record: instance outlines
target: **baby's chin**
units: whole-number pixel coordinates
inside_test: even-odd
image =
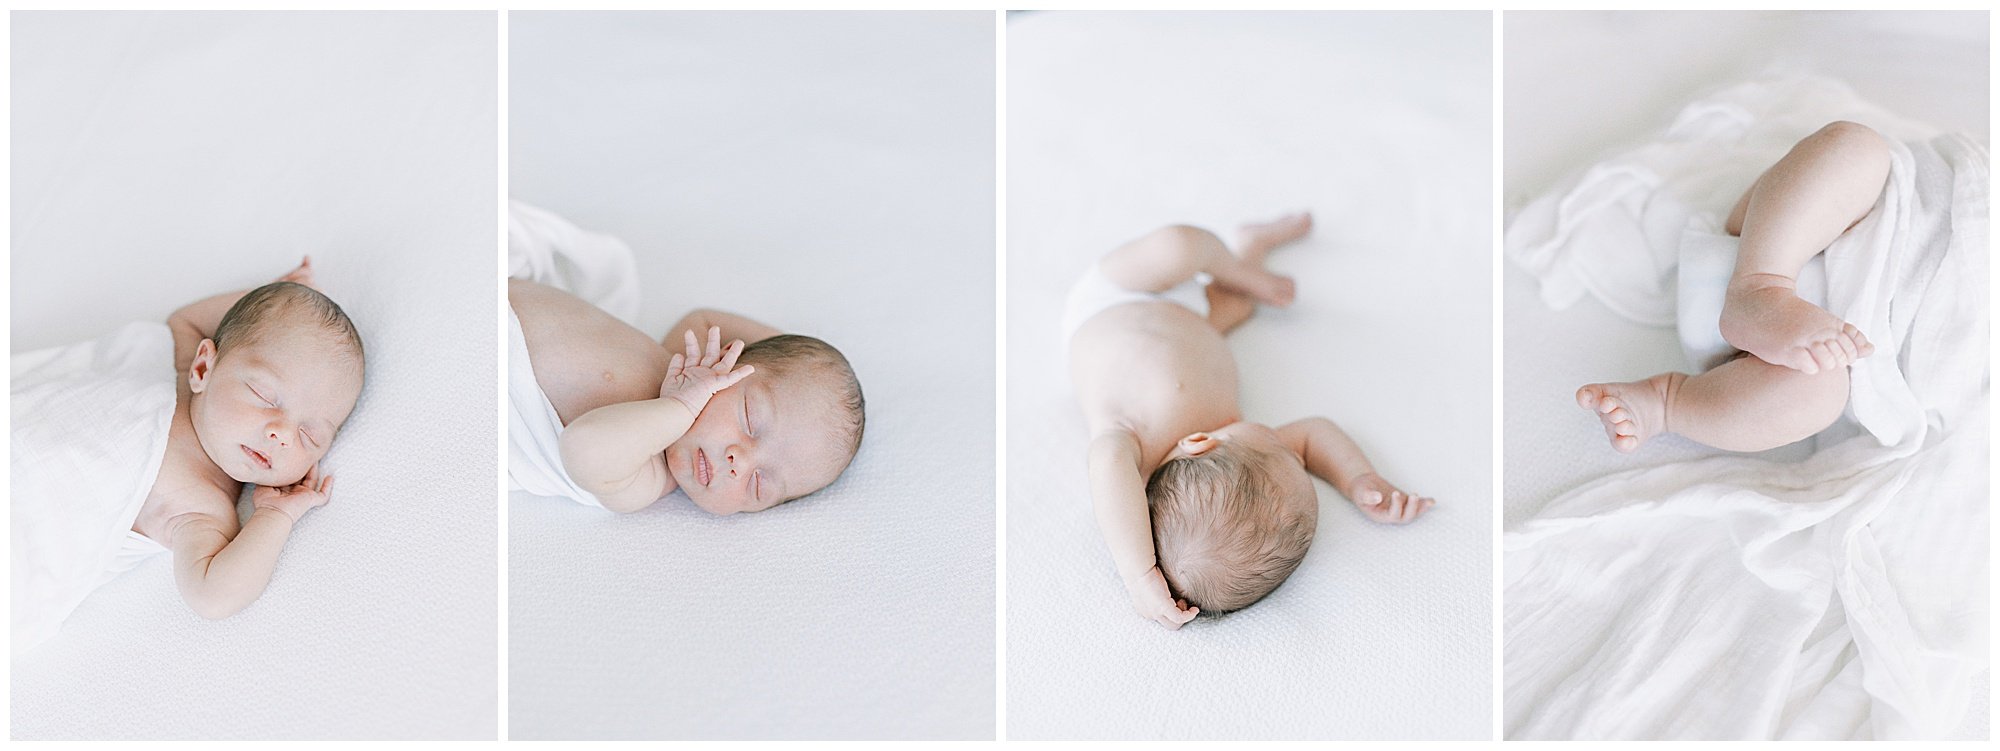
[[[241,450],[237,444],[232,443],[220,454],[207,444],[203,442],[203,450],[210,460],[227,475],[236,482],[273,487],[282,487],[295,484],[302,480],[306,472],[302,470],[295,475],[281,472],[276,468],[265,470],[259,467],[246,467],[242,460],[231,461],[233,454],[240,456]]]

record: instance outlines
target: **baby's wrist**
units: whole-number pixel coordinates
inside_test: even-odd
[[[691,399],[683,393],[677,392],[666,396],[667,400],[677,404],[687,411],[690,421],[698,417],[710,398],[704,397],[697,399]]]
[[[1135,590],[1143,589],[1148,583],[1150,576],[1157,568],[1157,563],[1146,565],[1145,568],[1121,571],[1121,580],[1128,589]]]
[[[1344,487],[1339,488],[1340,492],[1344,495],[1352,497],[1355,489],[1363,481],[1371,477],[1375,477],[1377,473],[1372,470],[1348,477]]]
[[[295,515],[275,504],[258,504],[253,507],[253,516],[259,512],[268,512],[273,515],[284,518],[289,524],[296,524],[304,513],[303,509],[299,514]]]

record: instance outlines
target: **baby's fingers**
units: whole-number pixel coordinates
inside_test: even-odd
[[[700,362],[701,356],[698,340],[693,330],[689,329],[684,332],[684,340],[685,358],[687,362],[691,364]]]
[[[745,346],[741,340],[732,340],[728,346],[723,351],[720,361],[715,370],[727,372],[733,369]]]
[[[721,354],[720,328],[712,325],[708,330],[706,347],[699,363],[704,366],[713,366],[720,360]]]
[[[667,375],[670,377],[683,373],[687,362],[684,355],[676,353],[670,359]]]
[[[322,504],[330,502],[331,492],[334,482],[333,476],[329,475],[321,481],[318,491],[322,497]]]
[[[1413,521],[1431,508],[1435,503],[1433,499],[1413,497],[1407,505],[1401,521],[1405,523]]]
[[[755,372],[754,366],[746,365],[741,368],[730,371],[720,376],[717,383],[716,391],[720,391],[733,385]]]

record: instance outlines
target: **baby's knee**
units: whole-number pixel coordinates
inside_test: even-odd
[[[1204,229],[1188,225],[1169,225],[1155,230],[1146,237],[1147,243],[1161,250],[1167,260],[1179,265],[1199,265],[1209,250],[1222,246],[1221,240],[1214,234]]]
[[[1800,403],[1801,419],[1813,427],[1811,432],[1816,433],[1831,425],[1844,411],[1849,395],[1851,378],[1847,368],[1835,368],[1813,375],[1801,375],[1805,382],[1801,390],[1803,397]]]
[[[1889,151],[1886,139],[1873,129],[1863,124],[1844,120],[1831,122],[1806,139],[1827,148],[1874,162],[1879,162],[1885,169],[1889,160]]]

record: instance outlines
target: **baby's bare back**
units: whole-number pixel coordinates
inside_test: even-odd
[[[535,378],[564,424],[600,406],[658,398],[671,354],[648,335],[567,292],[529,281],[509,280],[509,301],[523,329]]]
[[[1069,342],[1071,377],[1092,436],[1111,430],[1129,430],[1137,436],[1148,465],[1158,462],[1180,438],[1195,432],[1214,430],[1240,419],[1237,367],[1224,339],[1206,320],[1178,304],[1160,301],[1125,304],[1105,310],[1084,323]]]

